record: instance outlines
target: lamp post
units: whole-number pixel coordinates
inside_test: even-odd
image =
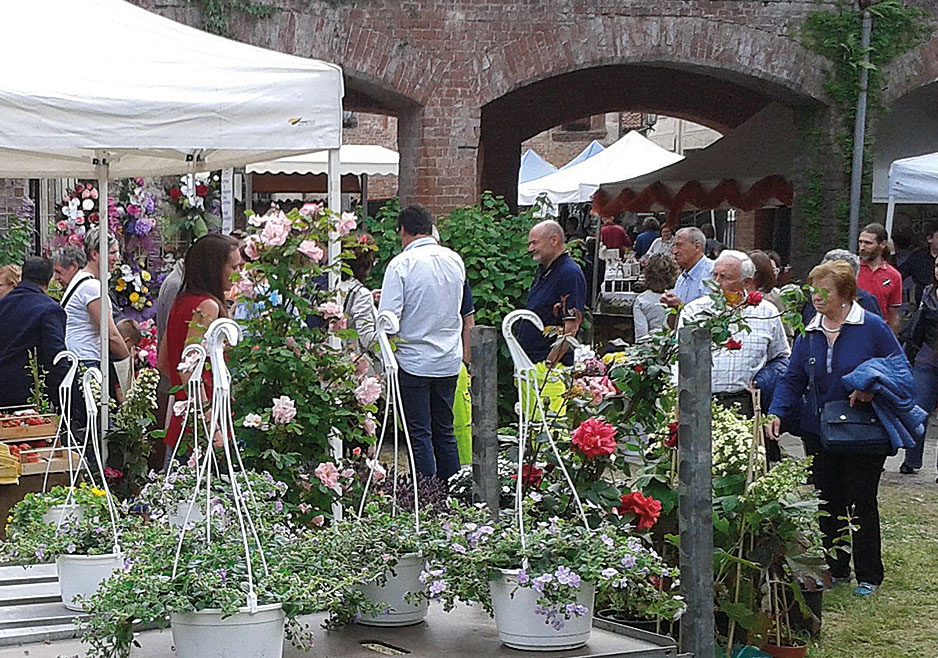
[[[851,252],[856,251],[858,243],[859,227],[860,198],[862,181],[869,69],[871,32],[872,28],[872,18],[869,8],[872,0],[858,0],[858,8],[862,10],[861,21],[861,42],[862,60],[859,76],[859,89],[857,101],[854,131],[852,168],[851,177],[849,219],[848,245]]]

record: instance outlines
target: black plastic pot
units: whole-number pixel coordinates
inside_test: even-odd
[[[654,619],[630,619],[629,614],[610,609],[605,609],[597,612],[595,616],[600,619],[611,622],[654,633],[676,637],[678,632],[679,619],[677,622],[671,622],[667,620],[661,620],[659,625],[658,621]]]
[[[792,630],[806,632],[812,637],[819,637],[821,629],[822,607],[824,589],[817,589],[807,590],[801,589],[805,602],[810,612],[806,613],[802,611],[801,606],[795,601],[791,601],[789,605],[789,619]]]

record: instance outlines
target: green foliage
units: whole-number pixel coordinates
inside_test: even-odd
[[[34,231],[30,218],[19,218],[12,214],[8,219],[5,227],[0,235],[0,266],[10,264],[21,265],[25,258],[30,248]]]
[[[133,498],[145,483],[149,468],[149,456],[152,450],[151,430],[155,427],[156,391],[160,376],[156,369],[148,368],[141,371],[131,385],[125,396],[124,402],[114,416],[114,429],[108,433],[107,439],[109,448],[108,465],[111,470],[106,470],[104,475],[109,476],[109,485],[114,493],[126,499]]]
[[[34,408],[41,414],[49,414],[53,412],[53,408],[47,392],[46,383],[46,370],[39,364],[35,349],[29,352],[28,359],[28,368],[31,380],[30,393],[28,400],[28,404]]]
[[[397,230],[397,219],[401,209],[399,198],[393,198],[380,207],[373,218],[367,216],[362,218],[365,229],[375,239],[378,249],[375,265],[366,283],[367,287],[372,290],[377,290],[381,288],[385,269],[390,261],[401,249],[400,239]]]
[[[205,31],[222,36],[229,36],[233,17],[237,14],[247,15],[255,19],[265,19],[271,17],[280,11],[280,7],[264,2],[258,2],[254,0],[189,0],[200,8],[201,26]]]

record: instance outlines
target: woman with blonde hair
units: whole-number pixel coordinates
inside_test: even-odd
[[[0,298],[4,297],[21,282],[22,275],[20,266],[10,264],[0,267]]]

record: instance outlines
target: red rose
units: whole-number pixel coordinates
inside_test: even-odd
[[[648,529],[654,526],[660,515],[662,506],[660,501],[650,497],[646,497],[639,492],[631,492],[621,496],[621,504],[615,509],[621,514],[633,514],[637,522],[636,526],[638,530]]]
[[[731,337],[726,342],[724,347],[728,350],[738,350],[742,348],[742,341]]]
[[[177,187],[172,187],[169,192],[170,199],[176,200],[180,199],[182,196],[181,188]]]
[[[635,372],[640,373],[642,373],[644,370],[644,366],[639,364],[639,365],[634,366],[634,368]]]
[[[668,433],[667,437],[663,440],[663,444],[667,447],[672,448],[676,446],[678,441],[678,427],[679,425],[677,421],[672,421],[668,426]]]
[[[760,304],[763,299],[763,295],[761,291],[753,290],[748,293],[746,299],[746,304],[750,306],[756,306]]]
[[[209,191],[208,186],[204,185],[205,184],[201,184],[196,186],[195,192],[197,196],[202,197],[206,197]]]
[[[543,478],[544,470],[528,463],[522,466],[522,484],[526,487],[537,487]],[[513,480],[517,480],[517,474],[512,474],[511,479]]]
[[[608,455],[614,453],[617,446],[615,438],[616,431],[614,426],[607,422],[594,418],[590,418],[583,422],[573,433],[571,440],[573,450],[582,453],[588,460],[603,455]]]

